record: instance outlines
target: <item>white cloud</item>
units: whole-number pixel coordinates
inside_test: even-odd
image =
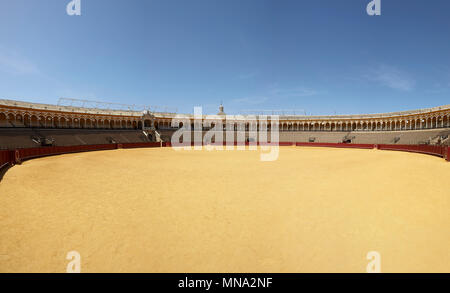
[[[0,70],[6,73],[14,75],[32,75],[41,74],[37,66],[18,53],[14,51],[9,51],[4,49],[0,47]]]
[[[415,81],[406,73],[402,71],[395,67],[386,65],[380,65],[375,69],[371,71],[369,75],[365,76],[368,80],[376,82],[383,86],[402,91],[410,91],[414,89],[415,85]]]
[[[319,92],[313,89],[304,87],[286,88],[281,88],[275,87],[275,88],[271,90],[271,94],[276,97],[283,98],[288,97],[286,98],[301,97],[305,97],[314,96],[319,94]]]
[[[296,98],[309,97],[314,96],[320,94],[317,90],[301,86],[297,87],[291,87],[281,88],[276,84],[272,84],[269,88],[267,92],[260,95],[250,96],[239,98],[233,99],[232,102],[241,104],[254,105],[264,104],[266,102],[271,100],[284,99],[291,99]]]
[[[256,97],[246,97],[234,99],[231,101],[234,103],[244,104],[251,105],[255,105],[262,104],[270,99],[267,97],[260,97],[254,96]]]
[[[245,73],[238,75],[238,78],[242,80],[251,79],[257,76],[259,74],[256,72],[247,72],[249,73]]]

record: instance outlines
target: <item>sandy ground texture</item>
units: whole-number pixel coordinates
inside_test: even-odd
[[[75,250],[81,254],[81,272],[366,272],[368,251],[380,252],[382,272],[450,272],[450,164],[439,158],[425,155],[389,151],[294,147],[283,147],[276,162],[261,162],[257,151],[175,151],[171,149],[146,149],[120,150],[74,154],[32,160],[9,169],[0,185],[0,272],[66,272],[66,253]]]

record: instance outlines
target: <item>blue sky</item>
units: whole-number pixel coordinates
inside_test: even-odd
[[[339,114],[384,112],[438,106],[450,103],[450,0],[382,0],[382,16],[370,16],[365,13],[368,0],[142,0],[82,0],[82,16],[68,16],[65,9],[70,0],[0,0],[0,98],[14,99],[47,103],[57,103],[59,96],[120,103],[153,105],[190,113],[194,106],[203,105],[205,112],[214,113],[222,100],[227,113],[237,113],[244,110],[304,109],[307,114]]]

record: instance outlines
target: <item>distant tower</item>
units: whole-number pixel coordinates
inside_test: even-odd
[[[222,102],[219,107],[219,111],[218,115],[226,115],[224,111],[224,105],[223,107]]]

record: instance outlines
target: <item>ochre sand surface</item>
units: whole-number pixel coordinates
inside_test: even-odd
[[[418,154],[372,150],[291,147],[282,147],[277,162],[260,162],[258,151],[175,151],[169,148],[120,150],[74,154],[36,159],[11,168],[0,183],[0,272],[66,272],[68,252],[74,250],[81,253],[81,272],[365,272],[368,262],[366,258],[368,251],[379,251],[382,272],[450,272],[450,164],[439,158]]]

